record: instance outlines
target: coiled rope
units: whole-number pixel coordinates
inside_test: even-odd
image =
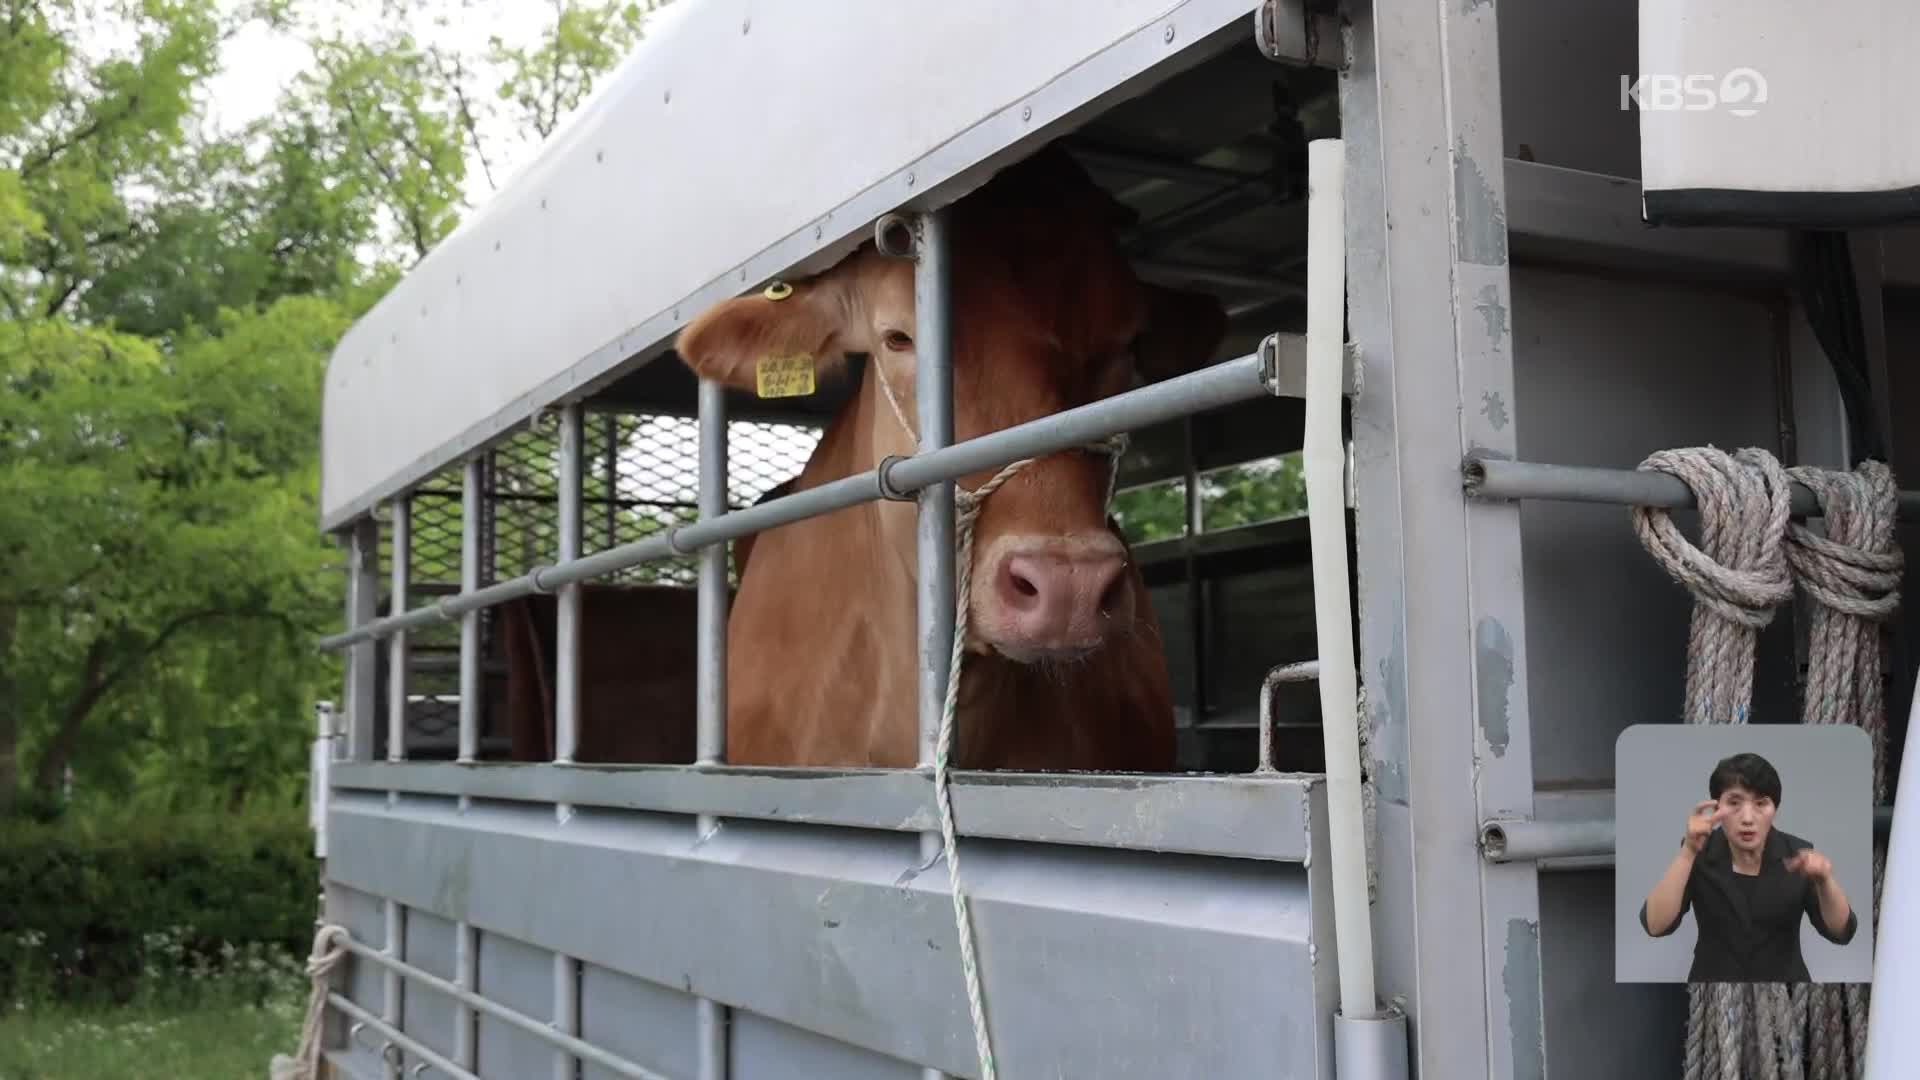
[[[311,983],[310,997],[303,1021],[299,1043],[293,1056],[275,1054],[269,1064],[270,1080],[317,1080],[326,1006],[331,975],[348,954],[341,940],[351,936],[344,926],[323,922],[318,928],[305,969]]]
[[[1879,461],[1868,461],[1849,474],[1797,467],[1789,474],[1815,493],[1824,511],[1825,536],[1804,525],[1793,526],[1787,553],[1799,582],[1813,604],[1809,629],[1810,654],[1801,722],[1808,724],[1851,724],[1865,729],[1872,747],[1872,794],[1875,805],[1885,802],[1886,709],[1883,680],[1882,625],[1898,611],[1904,558],[1894,539],[1899,493],[1891,470]],[[1866,984],[1820,984],[1809,988],[1819,1020],[1813,1035],[1815,1076],[1864,1076],[1870,986]],[[1884,871],[1885,845],[1874,843],[1871,916],[1876,924]]]
[[[1632,520],[1642,545],[1696,600],[1690,628],[1685,716],[1688,723],[1748,723],[1756,639],[1778,605],[1790,599],[1796,580],[1814,602],[1803,723],[1854,723],[1867,729],[1874,745],[1874,800],[1884,799],[1884,700],[1878,627],[1897,610],[1902,558],[1892,539],[1898,494],[1890,470],[1871,460],[1850,474],[1799,466],[1788,471],[1767,451],[1749,447],[1730,455],[1713,447],[1656,451],[1640,467],[1673,475],[1688,483],[1699,508],[1701,542],[1697,548],[1683,537],[1664,508],[1635,507]],[[1845,1076],[1863,1069],[1868,988],[1857,986],[1691,983],[1683,1069],[1686,1080],[1797,1080]],[[1816,493],[1826,517],[1825,536],[1789,519],[1792,480]],[[1884,847],[1875,848],[1875,909],[1884,867]]]
[[[959,854],[949,787],[949,773],[968,623],[973,557],[974,527],[988,497],[1037,459],[1025,458],[1007,464],[978,488],[968,491],[955,482],[955,619],[947,681],[933,767],[933,778],[942,839],[942,857],[946,864],[965,985],[982,1080],[995,1080],[996,1072],[968,905],[959,880]],[[1116,488],[1120,461],[1129,443],[1125,434],[1085,444],[1079,449],[1109,456],[1110,466],[1103,507],[1109,507]],[[872,371],[898,424],[917,446],[920,436],[905,414],[884,371],[876,364]]]

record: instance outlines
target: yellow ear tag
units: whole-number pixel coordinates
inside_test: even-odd
[[[806,353],[785,357],[765,357],[756,363],[757,396],[764,399],[811,395],[815,389],[815,368],[813,355]]]
[[[770,301],[778,301],[783,300],[792,295],[793,290],[791,286],[784,282],[777,281],[768,285],[763,292],[764,298]]]

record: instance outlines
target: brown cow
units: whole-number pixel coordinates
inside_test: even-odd
[[[953,764],[963,768],[1170,770],[1176,760],[1171,693],[1157,623],[1130,551],[1105,512],[1110,462],[1101,456],[1070,450],[1034,462],[987,499],[975,532],[973,586]],[[1115,242],[1126,213],[1062,154],[1050,148],[1005,171],[952,207],[954,438],[971,438],[1086,403],[1205,364],[1225,335],[1225,314],[1213,297],[1149,288],[1137,280]],[[915,508],[883,500],[762,533],[729,620],[727,759],[738,764],[912,766],[916,761]],[[912,454],[916,444],[875,381],[883,377],[907,419],[915,417],[913,264],[880,255],[868,244],[818,276],[781,291],[723,301],[694,319],[678,338],[678,353],[696,374],[751,391],[762,360],[806,354],[825,377],[856,353],[870,358],[857,391],[832,420],[794,487],[803,490],[874,467],[884,456]],[[968,490],[989,479],[984,473],[960,479]]]

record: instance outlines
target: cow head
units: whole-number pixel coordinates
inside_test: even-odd
[[[1048,149],[1005,171],[955,205],[950,215],[954,437],[964,440],[1084,404],[1198,367],[1210,360],[1226,331],[1225,313],[1213,297],[1146,286],[1136,278],[1116,242],[1127,213],[1058,150]],[[1023,661],[1082,657],[1132,626],[1135,597],[1126,569],[1127,549],[1109,526],[1106,503],[1111,465],[1103,455],[1073,449],[1036,460],[987,498],[975,529],[969,647]],[[822,379],[856,355],[868,358],[861,386],[835,419],[857,445],[850,472],[875,467],[884,456],[914,453],[916,325],[913,264],[866,246],[816,277],[717,304],[692,321],[677,340],[679,354],[697,375],[754,393],[769,359],[810,367]],[[881,508],[883,542],[910,574],[916,562],[912,505],[886,502]],[[984,472],[959,481],[971,490],[992,476]]]

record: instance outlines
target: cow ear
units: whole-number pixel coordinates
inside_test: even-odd
[[[776,282],[759,294],[727,299],[703,311],[680,332],[674,345],[679,356],[697,376],[764,396],[792,396],[812,393],[818,381],[845,365],[844,350],[840,343],[846,308],[840,301],[838,284],[828,278],[793,282]]]
[[[1219,300],[1210,294],[1145,285],[1148,313],[1145,326],[1134,346],[1135,368],[1143,383],[1153,383],[1198,369],[1210,362],[1226,335],[1228,322],[1225,310]]]

